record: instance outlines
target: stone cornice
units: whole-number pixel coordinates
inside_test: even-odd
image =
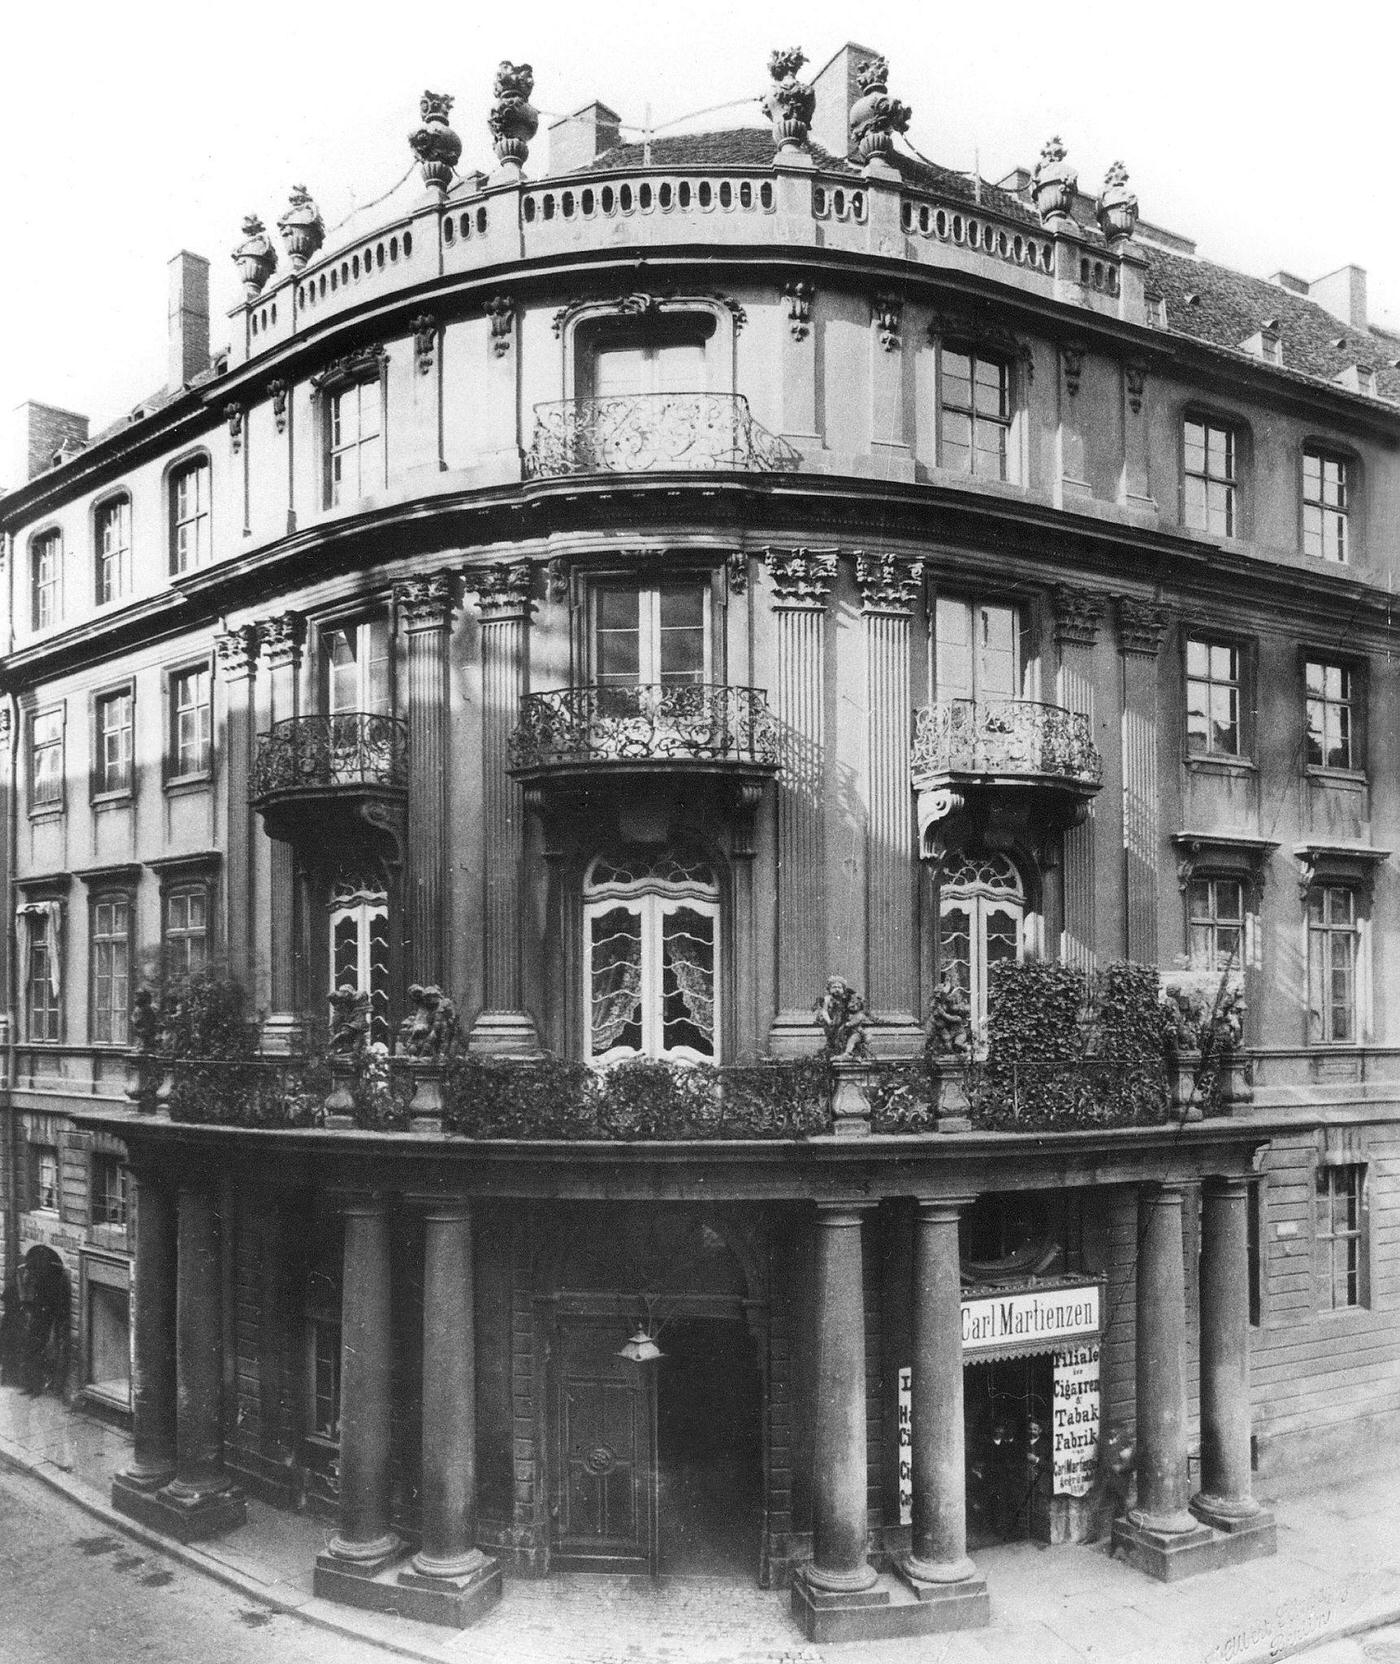
[[[537,604],[531,599],[532,565],[527,559],[467,570],[464,576],[467,591],[475,595],[481,622],[487,623],[529,619]]]
[[[880,614],[909,617],[919,593],[923,574],[923,561],[916,557],[890,552],[871,554],[857,552],[855,558],[857,584],[861,594],[863,614]]]
[[[824,611],[837,574],[837,551],[802,548],[785,549],[770,547],[764,551],[773,589],[773,606],[777,609]]]

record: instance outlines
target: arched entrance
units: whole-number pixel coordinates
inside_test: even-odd
[[[763,1391],[761,1361],[767,1311],[743,1234],[708,1208],[570,1209],[553,1261],[550,1330],[551,1565],[557,1569],[676,1575],[758,1575],[763,1491]],[[642,1363],[619,1354],[638,1328],[650,1332],[662,1356]]]

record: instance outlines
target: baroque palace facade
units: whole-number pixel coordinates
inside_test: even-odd
[[[550,173],[529,178],[531,72],[503,64],[489,120],[499,167],[463,177],[446,96],[426,94],[413,144],[426,188],[388,222],[333,246],[301,186],[271,236],[247,221],[229,349],[210,358],[207,261],[172,262],[170,385],[105,434],[68,412],[29,405],[22,471],[0,503],[7,581],[5,864],[14,928],[6,975],[5,1271],[14,1298],[57,1278],[49,1363],[71,1332],[67,1389],[134,1424],[136,1464],[115,1486],[120,1507],[187,1539],[236,1524],[247,1491],[336,1518],[316,1579],[325,1594],[459,1623],[500,1594],[502,1571],[724,1569],[784,1588],[817,1640],[985,1623],[998,1540],[1082,1540],[1103,1513],[1134,1564],[1161,1577],[1271,1551],[1273,1522],[1254,1496],[1395,1435],[1397,968],[1397,704],[1390,595],[1400,506],[1400,342],[1366,323],[1364,273],[1245,278],[1142,220],[1121,166],[1086,198],[1059,143],[995,187],[911,157],[881,59],[848,45],[807,83],[799,54],[774,54],[764,127],[624,144],[617,116],[595,103],[550,130]],[[370,1036],[387,1041],[423,986],[451,992],[469,1058],[746,1065],[819,1053],[827,977],[864,994],[873,1063],[842,1061],[830,1127],[800,1138],[474,1137],[422,1098],[411,1129],[173,1119],[131,1053],[138,968],[159,948],[167,968],[225,964],[260,1014],[260,1069],[292,1068],[339,986],[368,995]],[[980,1031],[998,962],[1042,959],[1088,972],[1117,960],[1217,977],[1245,1002],[1224,1101],[1153,1124],[990,1130],[954,1100],[921,1131],[882,1124],[863,1080],[921,1052],[929,1003],[956,986]],[[1109,1459],[1135,1440],[1134,1505]]]

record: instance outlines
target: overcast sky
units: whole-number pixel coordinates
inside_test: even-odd
[[[910,139],[930,158],[993,178],[1034,159],[1048,134],[1061,133],[1089,191],[1116,157],[1126,160],[1146,218],[1196,238],[1203,255],[1263,276],[1283,267],[1311,279],[1350,261],[1369,269],[1372,319],[1400,330],[1400,216],[1396,215],[1398,7],[1369,0],[1341,9],[1204,0],[1132,8],[1105,0],[960,5],[894,0],[870,8],[831,3],[577,4],[322,4],[264,0],[197,8],[185,0],[49,3],[28,6],[5,25],[6,80],[0,110],[0,422],[20,401],[35,397],[111,421],[165,381],[166,261],[182,247],[211,257],[216,346],[224,343],[237,286],[230,258],[242,215],[255,210],[272,226],[294,181],[309,186],[330,225],[389,189],[412,162],[406,143],[424,86],[456,95],[453,123],[466,144],[462,168],[491,165],[486,119],[494,64],[503,57],[534,64],[538,108],[560,114],[598,97],[638,125],[650,103],[654,123],[764,92],[769,49],[799,43],[818,67],[851,35],[891,59],[891,92],[914,107]],[[705,126],[761,121],[756,103],[700,121]],[[417,196],[416,173],[395,200]]]

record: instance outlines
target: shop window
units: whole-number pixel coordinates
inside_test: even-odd
[[[1026,900],[1021,877],[1015,863],[1003,853],[980,855],[952,855],[948,861],[940,891],[939,975],[956,983],[968,997],[975,1034],[984,1028],[987,1019],[990,972],[994,964],[1022,959]]]
[[[370,1040],[388,1044],[391,1034],[389,1016],[389,932],[388,899],[383,888],[371,880],[351,878],[340,882],[333,891],[329,914],[329,938],[332,990],[347,987],[370,996]]]
[[[1238,438],[1234,429],[1214,421],[1192,418],[1185,422],[1183,430],[1183,522],[1188,528],[1226,537],[1238,536]]]
[[[1359,707],[1360,678],[1351,668],[1337,663],[1310,659],[1305,662],[1305,721],[1306,763],[1307,767],[1352,771],[1360,768]]]
[[[128,1195],[127,1171],[120,1158],[112,1154],[98,1153],[93,1156],[91,1166],[91,1222],[95,1225],[123,1228],[127,1227],[129,1206]]]
[[[98,506],[95,523],[95,601],[98,606],[108,604],[127,595],[131,588],[131,505],[129,496],[121,496]]]
[[[32,626],[35,631],[51,628],[60,621],[62,610],[61,582],[62,574],[62,540],[60,531],[52,531],[35,538],[31,545],[31,602]]]
[[[955,347],[943,347],[939,359],[940,401],[938,462],[941,467],[983,479],[1006,480],[1010,474],[1011,372],[1007,362]]]
[[[81,1258],[82,1326],[84,1349],[84,1386],[86,1393],[122,1408],[129,1408],[131,1395],[131,1319],[130,1272],[126,1263],[85,1252]]]
[[[1324,1311],[1360,1306],[1366,1303],[1364,1264],[1366,1199],[1365,1194],[1366,1166],[1358,1164],[1320,1166],[1316,1172],[1315,1186],[1314,1271],[1315,1306]]]
[[[169,478],[170,561],[172,574],[179,575],[207,565],[212,552],[210,468],[208,459],[198,458],[176,469]]]
[[[32,810],[49,810],[61,808],[63,803],[64,769],[64,711],[59,708],[33,714],[30,726],[30,802]]]
[[[1313,448],[1304,450],[1302,465],[1302,528],[1304,554],[1343,564],[1349,559],[1350,465],[1346,457]]]
[[[211,766],[212,709],[211,702],[212,682],[208,664],[203,664],[175,671],[169,677],[168,733],[166,750],[168,779],[175,780],[207,776]]]
[[[130,792],[132,784],[134,718],[132,689],[126,688],[96,697],[94,704],[95,748],[93,790],[97,796]]]
[[[131,902],[129,896],[115,893],[95,896],[91,909],[91,967],[92,1039],[97,1044],[127,1044],[130,1001]]]
[[[933,633],[935,696],[938,700],[967,699],[980,702],[1021,698],[1023,687],[1025,654],[1023,622],[1019,610],[1009,605],[939,596],[934,610]]]
[[[711,866],[697,857],[640,855],[596,858],[584,882],[584,909],[588,1061],[602,1064],[633,1056],[711,1063],[719,1058],[719,887]]]
[[[163,903],[163,965],[166,975],[179,980],[203,968],[208,958],[209,889],[204,883],[174,884],[166,892]]]
[[[62,960],[62,903],[54,900],[25,903],[19,910],[19,936],[23,962],[21,970],[26,997],[26,1033],[29,1041],[56,1042],[61,1038]]]
[[[1249,713],[1247,681],[1248,657],[1242,644],[1188,636],[1186,643],[1186,739],[1189,756],[1246,757],[1252,738],[1246,720]]]
[[[1355,890],[1345,885],[1319,885],[1309,890],[1307,898],[1307,960],[1309,1003],[1309,1042],[1315,1044],[1356,1044],[1359,1038],[1359,980],[1361,969],[1361,929]]]
[[[59,1151],[56,1145],[40,1143],[29,1145],[31,1182],[30,1193],[30,1208],[35,1210],[59,1212],[61,1196]]]

